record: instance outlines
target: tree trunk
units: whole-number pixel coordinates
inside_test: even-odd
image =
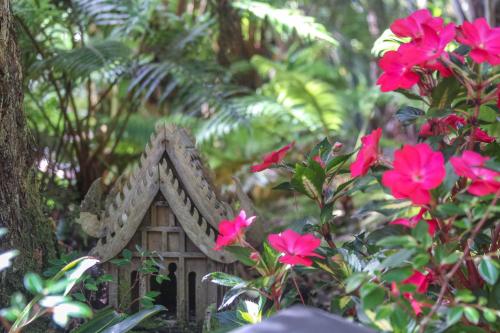
[[[225,67],[228,67],[235,62],[243,60],[250,60],[252,56],[251,52],[247,48],[243,35],[241,24],[241,19],[238,13],[231,5],[230,0],[218,0],[216,4],[215,10],[217,14],[219,26],[218,45],[219,50],[217,55],[218,63]],[[252,88],[256,88],[258,79],[257,73],[253,70],[250,70],[244,73],[238,73],[234,78],[237,83]]]
[[[0,0],[0,227],[8,230],[8,235],[0,239],[0,253],[10,249],[17,249],[20,253],[14,260],[13,266],[0,273],[0,308],[6,306],[10,295],[16,290],[22,290],[22,276],[28,271],[41,271],[48,259],[55,256],[56,252],[53,229],[49,222],[42,214],[39,195],[33,171],[34,155],[33,145],[28,134],[26,122],[22,108],[23,94],[21,66],[15,33],[13,17],[11,12],[9,0]]]

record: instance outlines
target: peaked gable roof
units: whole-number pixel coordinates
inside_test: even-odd
[[[130,175],[121,189],[117,183],[110,192],[112,196],[110,201],[101,217],[85,212],[80,217],[80,222],[84,230],[92,228],[96,223],[100,225],[99,241],[90,253],[106,261],[116,256],[125,248],[136,232],[153,201],[159,191],[163,194],[179,223],[192,242],[206,255],[213,260],[224,263],[229,263],[235,260],[232,255],[224,251],[214,251],[218,222],[232,214],[218,198],[205,172],[199,155],[194,145],[194,141],[186,130],[170,124],[161,123],[156,126],[156,130],[141,157],[139,164]],[[93,219],[84,218],[85,214]]]

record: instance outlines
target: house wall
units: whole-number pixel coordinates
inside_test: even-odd
[[[126,247],[133,253],[132,265],[120,267],[107,263],[105,269],[113,275],[118,282],[109,286],[109,301],[111,305],[126,307],[136,298],[142,296],[148,291],[155,287],[148,277],[139,275],[136,283],[132,280],[141,264],[141,259],[137,250],[136,246],[154,253],[154,257],[162,263],[161,273],[169,276],[169,264],[176,264],[175,274],[177,298],[176,315],[171,314],[171,319],[176,319],[182,321],[200,321],[204,320],[208,306],[215,303],[219,304],[222,298],[222,289],[209,282],[202,282],[202,278],[210,272],[227,270],[227,265],[218,263],[206,257],[187,236],[170,209],[160,193],[144,217],[142,222],[135,235]],[[132,310],[138,310],[137,305],[132,304]],[[158,288],[165,290],[164,284]]]

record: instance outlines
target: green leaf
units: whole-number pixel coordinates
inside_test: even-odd
[[[355,153],[350,153],[348,154],[340,155],[336,156],[330,160],[327,164],[326,168],[326,173],[330,175],[331,174],[337,170],[336,166],[342,166],[344,162],[345,162]]]
[[[406,266],[408,267],[397,268],[389,271],[382,276],[383,280],[387,282],[400,282],[411,276],[413,272],[413,268],[410,266]]]
[[[464,310],[462,307],[453,307],[448,310],[446,320],[448,326],[454,325],[456,323],[460,320],[463,314]]]
[[[410,259],[415,252],[415,249],[403,249],[391,255],[382,261],[378,268],[379,269],[381,270],[387,268],[391,268],[399,266],[404,265],[408,259]]]
[[[283,182],[277,185],[278,186],[273,187],[273,190],[293,191],[294,189],[294,188],[291,182]]]
[[[70,317],[81,318],[88,318],[92,316],[92,311],[89,306],[83,303],[77,302],[67,302],[65,303],[59,304],[53,308],[53,314],[52,318],[56,324],[62,327],[66,325]]]
[[[101,333],[105,329],[123,320],[127,315],[116,312],[112,307],[108,307],[103,309],[96,312],[93,318],[77,328],[70,333]]]
[[[396,112],[395,117],[404,125],[409,125],[415,122],[417,119],[425,114],[425,112],[421,109],[409,106],[404,106],[404,107],[400,109]]]
[[[24,277],[24,284],[25,288],[33,294],[38,294],[42,293],[44,288],[44,284],[42,279],[38,274],[34,273],[27,273]]]
[[[166,310],[165,306],[156,305],[150,308],[142,310],[128,317],[122,321],[107,328],[101,333],[123,333],[128,332],[134,328],[143,321],[148,318],[158,313]]]
[[[432,107],[436,108],[440,110],[445,109],[451,106],[451,103],[460,91],[461,87],[458,81],[453,77],[444,78],[431,93],[432,99]]]
[[[307,166],[297,164],[295,168],[295,173],[291,181],[294,188],[301,193],[305,194],[315,201],[320,202],[322,195],[322,189],[325,178],[325,171],[318,163],[312,163]]]
[[[488,284],[493,285],[495,284],[498,279],[499,274],[498,265],[492,258],[488,257],[483,257],[480,262],[479,265],[479,272],[481,276]]]
[[[129,260],[129,262],[132,258],[132,252],[130,250],[126,249],[124,249],[122,253],[123,258]]]
[[[276,266],[278,262],[279,253],[276,252],[268,243],[269,242],[264,242],[262,245],[263,248],[262,253],[262,259],[264,263],[269,269],[273,270]]]
[[[243,283],[233,287],[228,291],[225,293],[221,304],[217,310],[221,310],[226,307],[233,303],[234,300],[239,296],[248,291],[254,290],[252,289],[247,287],[247,283]]]
[[[496,321],[496,316],[495,311],[491,310],[492,309],[483,308],[483,315],[486,320],[492,323],[495,323]]]
[[[334,207],[334,202],[327,204],[321,209],[320,218],[320,220],[322,224],[328,223],[332,218],[332,214]]]
[[[86,302],[86,298],[82,293],[78,292],[71,295],[78,301],[82,302]]]
[[[85,283],[84,285],[86,289],[90,290],[91,291],[98,291],[97,285],[93,283]]]
[[[455,299],[458,302],[463,302],[468,303],[473,302],[476,298],[472,292],[473,291],[471,291],[467,289],[461,289],[456,292]]]
[[[366,283],[361,287],[360,292],[361,297],[362,301],[363,309],[370,310],[375,308],[383,303],[385,298],[385,293],[383,289],[373,283]]]
[[[386,237],[379,241],[377,243],[378,246],[382,246],[395,247],[399,246],[408,247],[414,247],[418,246],[416,240],[412,237],[407,235],[402,235],[404,236],[392,236]]]
[[[202,278],[202,281],[209,281],[216,284],[228,287],[233,287],[237,285],[239,285],[246,282],[246,281],[236,276],[232,275],[222,272],[213,272],[206,275]]]
[[[418,253],[412,260],[412,264],[414,268],[418,269],[425,266],[428,262],[429,262],[430,258],[429,254],[425,253]]]
[[[432,245],[432,239],[429,234],[428,231],[429,227],[428,223],[424,221],[420,221],[415,228],[412,229],[412,235],[420,242],[422,246],[426,249]]]
[[[256,262],[251,259],[250,258],[251,250],[247,248],[245,248],[238,246],[227,246],[229,247],[225,247],[225,250],[229,252],[235,256],[238,261],[245,265],[250,266],[254,266]]]
[[[449,216],[460,215],[464,215],[465,213],[464,209],[460,206],[455,204],[449,203],[446,204],[438,205],[437,209],[438,213],[445,217]]]
[[[474,308],[470,307],[465,307],[464,310],[465,316],[470,322],[474,324],[478,324],[479,322],[480,315],[478,311]]]
[[[350,293],[359,288],[359,287],[367,278],[367,277],[366,273],[355,273],[347,278],[346,282],[345,280],[346,286],[346,293]]]

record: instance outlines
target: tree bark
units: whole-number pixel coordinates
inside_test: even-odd
[[[22,290],[23,275],[28,271],[35,271],[40,272],[49,259],[55,256],[56,252],[53,229],[48,219],[44,218],[42,213],[39,194],[33,170],[34,154],[33,143],[29,135],[22,107],[23,97],[22,74],[19,52],[17,45],[13,18],[9,0],[0,0],[0,228],[7,228],[8,235],[0,239],[0,253],[10,249],[16,249],[21,253],[14,259],[13,266],[0,273],[0,308],[7,305],[10,295],[16,290]]]
[[[229,67],[232,63],[243,60],[250,60],[253,54],[247,48],[243,35],[241,24],[241,19],[238,13],[231,5],[230,0],[218,0],[216,4],[215,10],[217,14],[219,27],[218,44],[218,52],[217,57],[219,64],[225,67]],[[258,79],[257,73],[253,70],[250,70],[244,73],[238,73],[234,78],[237,83],[252,88],[256,88]]]

